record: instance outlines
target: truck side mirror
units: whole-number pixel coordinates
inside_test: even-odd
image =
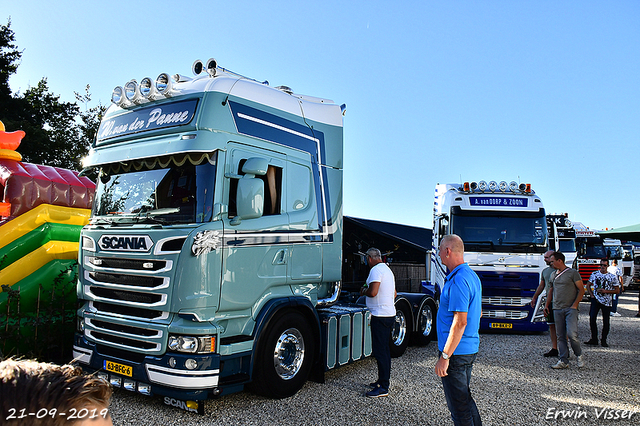
[[[255,177],[257,174],[261,176],[267,174],[268,162],[266,159],[257,157],[248,158],[241,170],[246,174],[238,180],[238,184],[236,196],[236,202],[237,214],[229,223],[234,226],[240,224],[243,219],[252,219],[262,217],[264,210],[264,180]]]
[[[258,157],[252,157],[247,159],[245,163],[242,168],[242,170],[245,175],[254,175],[250,177],[257,175],[262,176],[266,175],[268,167],[268,162],[266,159]]]

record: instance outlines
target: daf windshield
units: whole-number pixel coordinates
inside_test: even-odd
[[[521,253],[542,253],[547,250],[547,231],[545,214],[543,208],[537,212],[466,211],[454,206],[451,220],[452,232],[460,236],[464,242],[466,251],[514,252]]]
[[[205,222],[211,220],[213,209],[213,200],[217,152],[211,153],[184,154],[129,162],[105,166],[101,170],[94,203],[92,224],[103,221],[125,223],[156,223],[168,225]]]

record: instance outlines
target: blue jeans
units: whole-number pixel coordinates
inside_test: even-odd
[[[563,362],[568,363],[569,353],[567,341],[568,336],[573,351],[576,356],[580,356],[582,353],[581,347],[578,338],[578,310],[570,308],[554,309],[554,315],[556,330],[559,355],[560,358]]]
[[[388,390],[389,388],[391,365],[390,345],[391,343],[392,328],[395,321],[395,317],[385,317],[371,316],[372,348],[372,355],[376,358],[378,367],[378,382],[383,389]]]
[[[475,402],[471,395],[470,384],[473,362],[475,361],[477,354],[469,355],[451,355],[447,375],[441,378],[448,407],[450,411],[453,422],[455,426],[481,426],[482,422]]]

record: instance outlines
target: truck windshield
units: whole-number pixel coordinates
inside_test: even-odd
[[[576,241],[579,248],[579,251],[582,258],[587,258],[601,259],[606,257],[606,251],[601,239],[597,238],[577,238]]]
[[[465,211],[455,206],[452,212],[452,232],[460,236],[464,242],[466,251],[514,252],[523,253],[542,253],[546,251],[547,237],[547,231],[545,213],[542,209],[538,212],[513,212],[481,211]]]
[[[576,252],[576,250],[575,243],[573,239],[560,239],[559,242],[559,251],[563,253],[567,253]]]
[[[607,257],[610,259],[615,259],[619,260],[623,258],[623,251],[621,246],[609,246],[605,245],[604,247],[606,251]]]
[[[96,190],[92,223],[98,223],[105,220],[111,222],[115,220],[120,223],[156,223],[168,225],[205,222],[211,220],[213,208],[213,200],[217,153],[184,154],[109,165],[102,168]]]

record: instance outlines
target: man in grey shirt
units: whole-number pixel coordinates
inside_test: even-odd
[[[549,308],[552,300],[556,328],[558,349],[560,360],[550,368],[560,369],[569,368],[569,352],[567,342],[568,337],[572,348],[577,358],[577,367],[584,367],[584,361],[578,335],[578,306],[583,297],[585,290],[579,272],[565,265],[565,256],[560,252],[554,252],[551,256],[551,266],[557,270],[552,276],[550,291],[546,302],[545,313],[549,312]]]
[[[545,297],[549,298],[550,294],[549,290],[551,286],[551,277],[555,270],[551,265],[551,256],[554,252],[552,249],[544,253],[544,261],[548,266],[542,271],[540,283],[534,294],[530,303],[531,307],[535,309],[537,301],[537,299],[543,291],[547,294]],[[549,311],[545,311],[545,318],[549,328],[549,333],[552,345],[552,349],[542,355],[545,357],[557,357],[559,353],[558,352],[556,332],[554,319],[553,308],[551,303]]]

